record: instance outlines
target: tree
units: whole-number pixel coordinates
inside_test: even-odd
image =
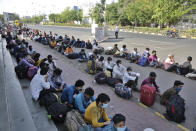
[[[53,13],[49,15],[49,20],[54,22],[55,24],[56,20],[56,14]]]
[[[118,23],[119,16],[118,11],[118,4],[116,3],[112,3],[106,7],[106,20],[108,23],[113,25]]]
[[[130,4],[129,4],[126,12],[128,19],[129,20],[135,23],[136,27],[139,24],[143,26],[145,25],[149,25],[152,21],[152,17],[151,17],[153,14],[153,7],[154,3],[153,0],[138,0],[134,2]]]
[[[174,24],[175,25],[181,18],[183,16],[192,10],[196,8],[195,0],[163,0],[157,0],[157,3],[154,11],[154,15],[151,17],[153,18],[159,23],[160,27],[161,28],[163,24],[165,24],[169,26],[172,24]]]
[[[92,15],[95,20],[95,22],[99,24],[100,25],[102,25],[104,21],[104,17],[105,5],[105,0],[101,0],[101,3],[97,3],[94,9],[93,8],[93,12]]]

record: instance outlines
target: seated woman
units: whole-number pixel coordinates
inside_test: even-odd
[[[157,57],[156,52],[157,51],[153,50],[151,55],[150,55],[148,59],[149,65],[149,66],[153,67],[157,68],[156,67],[160,66],[160,64]]]
[[[50,80],[49,78],[50,85],[56,89],[58,91],[63,91],[63,90],[66,86],[66,84],[63,79],[61,75],[62,74],[62,70],[58,68],[57,67],[54,71],[53,75],[52,76]]]
[[[174,71],[177,72],[177,69],[178,65],[176,62],[175,64],[174,55],[168,55],[168,57],[165,61],[164,64],[165,70],[170,72]]]
[[[149,64],[148,61],[148,59],[150,55],[149,51],[151,50],[148,48],[146,48],[146,49],[139,60],[139,63],[138,64],[142,66],[144,66],[148,64]]]
[[[97,71],[103,71],[104,67],[104,57],[102,55],[100,58],[96,60]]]
[[[84,49],[81,49],[80,53],[79,51],[79,62],[87,62],[88,60],[88,58],[87,57]]]
[[[68,47],[66,49],[64,54],[66,55],[70,54],[74,52],[72,47],[68,45]]]

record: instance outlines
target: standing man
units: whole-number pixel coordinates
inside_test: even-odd
[[[116,25],[115,32],[116,39],[118,39],[119,27],[120,26]]]

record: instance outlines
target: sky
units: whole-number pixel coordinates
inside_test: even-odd
[[[87,14],[88,10],[88,7],[91,7],[96,4],[94,3],[101,1],[99,0],[0,0],[0,14],[4,13],[2,12],[16,13],[20,15],[20,17],[25,16],[30,16],[42,14],[59,13],[63,11],[66,7],[71,7],[71,8],[75,5],[79,5],[79,8],[81,8],[84,10],[84,14]],[[107,5],[113,1],[118,1],[116,0],[106,0]]]

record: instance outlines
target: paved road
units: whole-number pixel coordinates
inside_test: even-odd
[[[163,56],[167,54],[167,52],[171,52],[175,54],[179,54],[179,58],[177,57],[175,58],[179,61],[185,59],[178,59],[183,56],[181,55],[186,56],[183,54],[188,53],[193,54],[192,56],[196,55],[195,54],[194,52],[196,40],[183,39],[179,40],[173,39],[168,39],[161,36],[155,36],[139,34],[129,33],[123,33],[119,34],[124,38],[119,41],[114,39],[109,39],[101,44],[106,47],[109,46],[113,45],[115,43],[119,43],[119,45],[121,45],[126,42],[129,47],[130,48],[134,48],[132,47],[136,46],[140,49],[142,49],[147,46],[151,48],[154,48],[160,52],[160,57],[162,53],[162,57]],[[131,64],[126,61],[122,62],[127,66],[132,66],[134,70],[140,73],[141,73],[141,78],[139,79],[139,83],[147,76],[150,71],[155,71],[158,75],[157,81],[159,85],[161,88],[161,92],[163,92],[167,89],[171,87],[173,84],[174,80],[182,80],[185,84],[185,86],[181,94],[185,99],[186,101],[186,117],[187,119],[185,123],[181,123],[186,127],[192,129],[190,128],[196,127],[196,116],[195,112],[196,110],[195,94],[196,90],[195,85],[196,87],[196,81],[191,80],[175,74],[163,71],[164,70],[150,68],[148,67],[140,67],[134,64]],[[65,32],[69,35],[74,35],[76,38],[79,37],[84,40],[90,38],[90,33],[89,29],[73,28],[69,27],[65,27],[43,26],[34,26],[34,28],[38,28],[42,30],[55,32],[59,34],[65,34]],[[157,103],[155,103],[155,105],[151,108],[155,111],[157,111],[163,113],[165,110],[165,108],[161,106]],[[74,64],[74,67],[78,68],[77,67],[78,63],[71,61],[70,63]],[[139,94],[135,93],[135,98],[139,97]],[[81,69],[82,66],[79,66],[78,69]],[[134,46],[133,42],[137,43]],[[40,50],[37,46],[36,48]],[[51,53],[56,53],[52,51]],[[182,48],[182,47],[186,47],[187,48]],[[113,32],[109,32],[110,34]],[[185,51],[180,51],[183,50]]]

